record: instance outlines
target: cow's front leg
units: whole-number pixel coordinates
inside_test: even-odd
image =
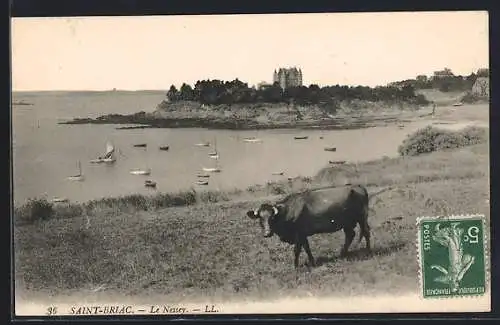
[[[298,241],[296,241],[294,249],[294,265],[297,270],[299,262],[299,258],[302,248],[302,243],[299,239]]]
[[[303,246],[308,256],[309,261],[309,265],[312,267],[315,267],[315,263],[314,258],[311,251],[308,241],[307,237],[305,238],[303,238]]]
[[[354,238],[355,234],[354,228],[344,228],[345,238],[345,242],[343,247],[341,251],[341,257],[345,257],[347,254],[349,248]]]

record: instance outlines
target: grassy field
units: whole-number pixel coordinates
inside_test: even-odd
[[[326,168],[312,179],[300,178],[288,183],[256,186],[246,190],[200,196],[196,194],[185,202],[176,201],[172,195],[146,202],[162,202],[168,199],[168,203],[125,206],[125,199],[67,208],[69,212],[57,214],[49,220],[15,226],[15,259],[18,290],[29,293],[42,292],[47,295],[61,295],[75,292],[89,296],[102,293],[132,296],[162,295],[171,303],[188,300],[243,300],[251,298],[269,299],[283,295],[294,296],[350,295],[357,294],[370,295],[378,293],[390,294],[417,290],[418,282],[416,244],[416,218],[425,215],[484,213],[489,217],[489,155],[487,142],[455,150],[436,152],[419,156],[379,160],[362,164]],[[244,212],[276,197],[269,196],[326,184],[342,185],[346,182],[367,184],[370,192],[391,184],[396,186],[372,200],[369,221],[372,229],[373,255],[368,255],[353,242],[348,258],[338,258],[344,236],[342,232],[311,236],[310,245],[319,266],[308,272],[305,266],[296,274],[293,268],[293,249],[276,238],[264,239],[255,221],[246,217]],[[307,261],[304,252],[300,261]]]

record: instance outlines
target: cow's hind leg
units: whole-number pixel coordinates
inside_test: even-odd
[[[303,240],[303,246],[308,256],[309,261],[309,265],[310,267],[314,267],[315,265],[314,257],[313,256],[309,245],[308,240],[309,239],[305,238]]]
[[[355,232],[353,227],[348,227],[350,228],[344,227],[345,238],[345,242],[343,247],[341,251],[341,257],[345,257],[347,254],[347,252],[355,236]]]
[[[360,227],[360,242],[363,237],[364,237],[366,242],[366,249],[369,253],[371,251],[370,234],[370,227],[366,219],[365,219],[359,223]]]

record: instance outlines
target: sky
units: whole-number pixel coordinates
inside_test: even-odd
[[[168,89],[172,83],[178,87],[184,82],[193,85],[197,80],[208,79],[232,80],[236,78],[253,85],[263,81],[271,83],[274,69],[294,66],[302,68],[304,84],[332,85],[336,84],[374,86],[415,77],[419,74],[431,75],[434,71],[448,67],[456,74],[466,75],[489,65],[488,16],[486,11],[452,12],[358,13],[174,16],[15,18],[11,20],[12,87],[14,91],[53,90],[109,90],[114,88],[122,90]]]

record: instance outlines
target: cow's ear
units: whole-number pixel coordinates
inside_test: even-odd
[[[252,219],[254,219],[258,218],[258,214],[253,210],[249,210],[247,213],[247,216]]]

